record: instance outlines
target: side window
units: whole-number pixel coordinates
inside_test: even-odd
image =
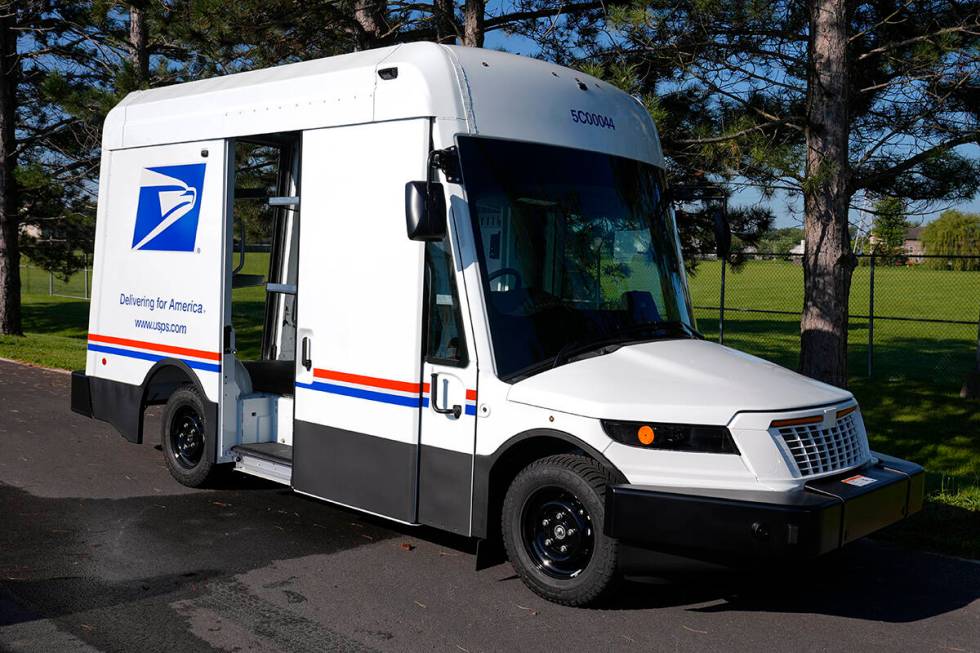
[[[425,257],[428,303],[427,309],[428,325],[426,340],[426,360],[431,363],[437,363],[464,367],[468,362],[453,262],[447,240],[437,242],[427,242],[425,248]]]

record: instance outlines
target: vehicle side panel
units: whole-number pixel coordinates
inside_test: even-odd
[[[86,367],[86,375],[139,387],[155,363],[169,358],[181,361],[197,376],[207,399],[216,403],[220,394],[220,361],[222,309],[221,276],[223,257],[224,173],[222,141],[201,142],[114,151],[103,157]]]

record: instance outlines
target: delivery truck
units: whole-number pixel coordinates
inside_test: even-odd
[[[280,483],[300,493],[411,525],[427,525],[473,538],[485,552],[497,541],[528,588],[559,604],[586,605],[604,598],[621,572],[624,551],[649,550],[719,561],[811,559],[904,518],[922,507],[923,473],[920,466],[871,451],[860,410],[852,394],[703,338],[696,325],[656,126],[640,102],[610,84],[569,68],[489,50],[418,42],[131,93],[109,113],[104,126],[86,368],[72,375],[72,410],[110,424],[130,442],[142,443],[146,407],[162,405],[162,454],[176,481],[197,488],[227,468]],[[235,311],[236,288],[265,296],[259,310]],[[272,175],[265,186],[249,185],[257,152]],[[261,216],[267,221],[266,243],[248,242]],[[258,343],[245,355],[237,349],[246,332]]]

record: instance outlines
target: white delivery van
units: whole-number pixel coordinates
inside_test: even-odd
[[[922,468],[872,451],[853,395],[704,339],[696,329],[655,126],[641,104],[615,87],[574,70],[498,52],[421,43],[399,46],[133,93],[112,110],[105,123],[86,370],[72,375],[72,408],[112,425],[131,442],[142,442],[145,407],[163,403],[162,447],[169,469],[182,484],[201,486],[216,469],[232,468],[284,484],[296,491],[408,524],[426,524],[488,542],[500,541],[528,587],[551,601],[590,604],[610,587],[624,549],[650,549],[710,560],[809,558],[840,547],[921,508]],[[267,274],[243,273],[246,239],[236,227],[236,212],[246,198],[270,206],[272,242]],[[258,285],[264,289],[264,310],[246,327],[261,331],[261,355],[245,361],[237,354],[231,289]],[[249,144],[274,153],[278,186],[258,193],[239,182],[247,167],[235,157]]]

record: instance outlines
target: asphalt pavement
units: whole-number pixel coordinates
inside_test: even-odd
[[[506,563],[477,573],[470,541],[429,530],[402,526],[288,492],[286,488],[235,474],[219,488],[193,491],[172,481],[163,463],[156,421],[150,418],[145,443],[130,445],[106,425],[70,413],[68,375],[0,361],[0,650],[19,651],[387,651],[834,651],[980,651],[980,564],[863,541],[818,562],[762,572],[685,571],[625,583],[612,603],[599,611],[552,606],[527,590]]]

